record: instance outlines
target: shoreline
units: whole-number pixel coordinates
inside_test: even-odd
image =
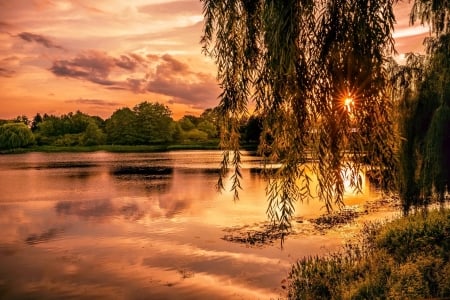
[[[150,145],[108,145],[86,146],[35,146],[27,148],[20,148],[9,150],[1,150],[0,155],[5,154],[19,154],[35,152],[54,153],[58,153],[67,152],[71,153],[94,152],[102,151],[116,153],[127,153],[162,152],[184,150],[221,150],[218,143],[214,142],[215,143],[193,144],[172,144]],[[252,144],[245,144],[241,146],[241,150],[250,150],[248,151],[256,150],[256,146]]]

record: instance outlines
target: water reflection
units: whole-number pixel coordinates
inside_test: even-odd
[[[297,236],[287,239],[282,252],[278,243],[264,248],[254,248],[222,240],[228,227],[258,224],[266,220],[265,182],[260,172],[260,160],[249,153],[244,154],[244,189],[235,203],[231,192],[216,193],[215,186],[221,153],[217,151],[184,151],[177,152],[142,154],[74,153],[44,154],[40,153],[0,156],[0,255],[0,298],[46,298],[109,299],[113,298],[216,299],[242,298],[247,299],[278,298],[281,292],[280,282],[287,273],[291,263],[303,255],[323,253],[340,245],[343,237],[339,233]],[[298,215],[305,218],[320,214],[322,203],[313,201],[309,203],[297,203]],[[349,203],[358,204],[376,195],[364,181],[366,196],[347,194]]]

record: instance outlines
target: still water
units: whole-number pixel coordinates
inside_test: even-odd
[[[90,299],[277,299],[283,296],[282,281],[287,275],[291,264],[302,256],[325,253],[337,249],[354,231],[355,224],[330,232],[313,232],[289,236],[281,250],[279,242],[259,247],[226,241],[222,238],[233,228],[245,226],[257,226],[266,220],[265,181],[256,169],[261,167],[260,160],[249,153],[244,154],[243,187],[239,201],[234,202],[230,192],[216,193],[215,186],[221,153],[217,151],[179,151],[175,152],[136,154],[90,153],[32,153],[0,156],[0,298],[13,298],[59,299],[64,298]],[[313,201],[307,204],[297,203],[297,216],[306,220],[323,213],[321,202]],[[349,205],[358,205],[378,196],[368,183],[364,183],[364,195],[346,194]]]

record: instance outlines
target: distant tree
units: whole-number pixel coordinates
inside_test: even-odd
[[[31,129],[34,133],[38,128],[38,124],[42,122],[43,120],[42,116],[38,113],[37,113],[35,117],[33,119],[31,123]]]
[[[173,125],[173,131],[172,138],[173,142],[182,142],[183,140],[183,129],[182,131],[181,127],[178,122],[174,122]]]
[[[208,134],[205,132],[196,128],[194,128],[189,131],[184,133],[184,137],[186,141],[187,140],[195,142],[203,142],[208,140]]]
[[[0,149],[8,149],[8,150],[25,147],[29,146],[34,144],[34,137],[29,127],[21,122],[19,123],[8,123],[0,126]]]
[[[106,138],[104,132],[100,129],[95,121],[91,121],[86,128],[81,138],[81,144],[87,146],[100,145],[105,144]]]
[[[197,129],[201,131],[206,133],[208,138],[210,139],[215,138],[219,137],[218,136],[217,126],[213,123],[207,120],[203,120],[197,125]]]
[[[115,111],[110,118],[106,122],[105,130],[107,137],[107,141],[109,144],[128,145],[134,145],[139,143],[138,138],[138,128],[137,117],[134,111],[128,108],[122,108]]]
[[[214,107],[216,108],[209,108],[204,110],[200,116],[201,121],[202,120],[206,120],[218,126],[219,121],[220,117],[220,111],[218,107]]]
[[[193,119],[188,116],[184,116],[177,122],[184,131],[188,131],[193,129],[197,127],[196,126],[192,120]]]
[[[133,110],[136,115],[136,120],[138,125],[137,130],[139,142],[143,144],[154,144],[170,142],[172,137],[172,132],[173,126],[171,125],[173,121],[172,116],[171,118],[172,113],[168,107],[159,103],[152,103],[145,101],[135,106]]]
[[[259,143],[260,138],[263,128],[263,122],[262,118],[258,116],[252,115],[252,117],[251,115],[246,123],[244,133],[244,140],[247,142],[253,142]]]
[[[23,123],[28,126],[29,124],[30,126],[30,122],[27,116],[25,115],[20,115],[22,116],[17,116],[15,120],[13,121],[20,123],[18,122]]]
[[[77,111],[76,113],[70,112],[59,117],[57,116],[44,114],[41,121],[39,121],[40,116],[38,113],[32,123],[35,127],[34,131],[37,143],[40,145],[52,144],[60,146],[72,146],[84,144],[86,142],[83,137],[91,123],[91,131],[94,124],[98,130],[102,131],[101,128],[104,122],[100,117],[92,117],[84,113]],[[104,142],[104,138],[98,140],[95,144],[99,142]],[[89,143],[93,143],[93,139],[88,139]]]

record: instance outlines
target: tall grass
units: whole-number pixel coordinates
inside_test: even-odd
[[[357,243],[347,244],[341,252],[331,254],[325,257],[307,257],[300,260],[293,266],[289,276],[288,295],[290,299],[414,299],[450,297],[450,209],[427,212],[421,212],[384,224],[371,224],[365,226]]]

